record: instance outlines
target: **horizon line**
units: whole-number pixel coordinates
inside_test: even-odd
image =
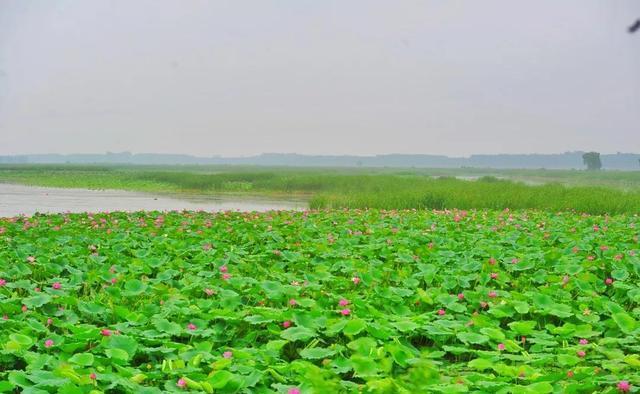
[[[188,156],[196,158],[218,158],[223,159],[250,158],[268,155],[293,155],[311,157],[353,157],[370,158],[384,156],[427,156],[444,157],[454,159],[460,159],[469,158],[475,156],[530,156],[537,155],[541,156],[560,155],[593,152],[592,150],[575,150],[553,153],[541,153],[537,152],[531,153],[475,153],[457,156],[453,155],[430,153],[387,153],[365,154],[346,154],[328,153],[316,154],[289,152],[263,152],[255,154],[245,155],[235,155],[225,156],[218,154],[213,154],[209,156],[205,156],[189,153],[165,152],[133,152],[129,151],[113,152],[109,151],[99,152],[85,152],[63,153],[52,152],[48,153],[24,153],[0,154],[1,157],[37,156],[50,155],[66,156],[79,155],[102,155],[106,156],[111,155],[157,155]],[[640,155],[640,153],[630,152],[596,152],[602,155]]]

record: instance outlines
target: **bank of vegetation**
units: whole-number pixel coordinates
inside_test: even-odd
[[[517,209],[570,210],[598,214],[632,213],[640,211],[640,172],[594,172],[580,171],[448,169],[441,170],[407,169],[319,169],[206,166],[108,166],[74,165],[0,165],[0,181],[44,186],[131,190],[161,193],[207,194],[230,193],[278,196],[291,196],[308,199],[312,208],[344,208],[431,209],[457,208],[466,209]]]

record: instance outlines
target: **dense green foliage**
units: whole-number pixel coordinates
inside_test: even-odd
[[[475,181],[456,179],[453,175],[463,176],[461,170],[447,170],[321,169],[234,167],[168,167],[68,166],[6,166],[0,166],[0,181],[64,187],[108,188],[167,193],[196,193],[201,194],[228,193],[294,195],[308,198],[312,208],[377,208],[394,209],[417,208],[483,208],[498,209],[511,208],[522,209],[529,208],[559,210],[573,209],[577,211],[598,214],[611,213],[640,212],[640,172],[624,172],[548,171],[505,170],[498,175],[520,180],[552,183],[532,185],[485,175]],[[476,177],[483,174],[480,170],[465,169],[466,173]]]
[[[616,392],[640,381],[640,268],[637,215],[597,216],[531,211],[409,211],[348,210],[332,211],[209,214],[204,212],[41,215],[30,218],[0,219],[0,360],[0,391],[20,390],[25,393],[152,392],[285,392],[298,388],[304,393],[363,392],[386,393],[452,392],[505,393],[559,393]]]
[[[333,207],[362,208],[360,207],[405,209],[412,208],[460,208],[464,209],[479,208],[501,209],[508,208],[522,209],[531,208],[554,210],[573,210],[592,213],[619,213],[640,211],[640,193],[622,192],[600,187],[567,187],[557,184],[531,186],[493,178],[482,178],[477,181],[466,181],[445,178],[424,180],[402,179],[390,179],[388,183],[378,179],[372,180],[371,185],[363,186],[359,184],[351,187],[345,186],[340,192],[320,194],[312,199],[311,206],[316,208]]]
[[[587,152],[582,155],[583,161],[583,162],[587,167],[587,169],[592,171],[596,170],[600,170],[602,167],[602,165],[600,157],[600,153],[596,152]]]

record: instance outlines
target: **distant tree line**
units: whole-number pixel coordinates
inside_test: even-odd
[[[639,169],[640,154],[627,153],[607,154],[577,151],[558,154],[483,154],[466,157],[451,157],[440,155],[416,154],[392,154],[365,156],[343,155],[328,156],[270,153],[247,157],[222,157],[218,156],[202,157],[180,154],[152,154],[138,153],[134,154],[129,152],[100,154],[47,154],[0,156],[0,163],[61,164],[65,163],[82,164],[196,165],[242,165],[320,167],[381,167],[398,168],[402,167],[429,168],[455,168],[468,167],[472,168],[521,169],[579,169],[586,168],[592,170],[604,169],[635,170]]]

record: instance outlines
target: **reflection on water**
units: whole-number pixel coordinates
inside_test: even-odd
[[[155,210],[161,211],[180,210],[195,210],[218,211],[234,210],[245,211],[291,210],[301,210],[306,209],[308,205],[305,201],[283,200],[255,197],[203,196],[163,196],[144,193],[115,190],[95,190],[54,188],[7,184],[0,183],[0,217],[9,217],[22,214],[31,215],[37,212],[44,213],[79,212]]]

